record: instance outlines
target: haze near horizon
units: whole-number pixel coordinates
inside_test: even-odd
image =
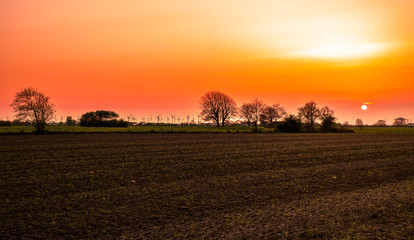
[[[348,121],[353,124],[358,117],[370,125],[383,118],[389,124],[397,117],[414,118],[414,20],[412,15],[414,3],[406,0],[387,1],[383,0],[313,1],[219,1],[136,1],[128,0],[121,3],[96,1],[4,1],[0,2],[0,53],[0,119],[13,115],[10,105],[15,93],[28,86],[35,87],[53,99],[59,116],[76,115],[100,109],[112,110],[124,115],[146,116],[171,113],[185,115],[199,113],[199,99],[206,91],[215,90],[228,94],[240,105],[257,97],[269,104],[280,103],[290,113],[295,113],[306,101],[315,100],[321,107],[327,105],[334,110],[339,122]],[[360,108],[365,103],[369,103],[366,112]]]

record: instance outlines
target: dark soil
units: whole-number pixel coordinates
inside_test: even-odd
[[[8,136],[0,136],[0,239],[169,239],[173,238],[212,239],[411,239],[414,234],[414,135],[380,134],[219,134],[84,134]]]

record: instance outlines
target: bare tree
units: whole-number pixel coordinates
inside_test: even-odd
[[[222,125],[224,128],[226,120],[236,115],[237,111],[237,107],[235,101],[227,95],[223,94],[221,98],[220,115],[221,115]]]
[[[356,119],[356,126],[362,127],[363,126],[363,122],[362,119]]]
[[[224,126],[226,120],[234,116],[236,112],[236,104],[234,100],[225,94],[217,91],[211,91],[204,94],[201,98],[200,103],[201,113],[202,119],[206,121],[212,121],[216,123],[217,127],[221,126],[220,125],[220,121],[222,122],[222,126]]]
[[[16,118],[19,120],[25,120],[34,121],[36,130],[39,134],[40,133],[44,132],[46,123],[52,119],[56,111],[54,108],[54,104],[49,101],[50,97],[45,96],[44,94],[38,91],[33,88],[29,87],[22,90],[16,93],[15,97],[11,105],[10,105],[16,113]]]
[[[271,124],[275,122],[277,122],[277,120],[281,118],[287,114],[285,110],[286,109],[282,107],[278,104],[274,104],[273,106],[264,106],[262,113],[260,117],[260,122],[262,123],[266,123]]]
[[[257,98],[256,98],[251,102],[252,106],[252,120],[255,126],[255,130],[257,131],[257,128],[258,122],[260,119],[260,115],[262,114],[264,106],[265,106],[263,102]]]
[[[312,101],[307,102],[304,106],[298,109],[300,117],[304,118],[306,127],[309,130],[307,131],[311,131],[315,128],[314,127],[316,121],[320,116],[320,111],[318,107],[316,102],[312,100]]]
[[[242,118],[246,119],[248,123],[248,127],[250,127],[253,118],[252,115],[252,105],[249,103],[244,103],[240,108],[239,113],[241,118]]]
[[[254,124],[255,129],[257,132],[257,124],[259,120],[265,106],[263,102],[263,101],[260,100],[256,98],[250,103],[247,103],[243,104],[240,111],[241,115],[241,117],[247,119],[249,125],[250,127],[250,122]]]

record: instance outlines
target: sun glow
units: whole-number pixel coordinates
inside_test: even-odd
[[[327,44],[319,46],[312,47],[308,49],[296,52],[292,55],[299,56],[315,58],[328,58],[332,59],[339,58],[343,59],[344,58],[357,58],[374,56],[381,52],[386,50],[388,48],[388,44],[376,43],[341,43],[337,44]]]

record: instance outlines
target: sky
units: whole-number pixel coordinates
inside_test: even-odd
[[[353,124],[358,117],[370,125],[381,119],[391,124],[396,117],[414,118],[414,4],[413,0],[291,0],[229,0],[225,1],[163,0],[86,1],[74,0],[22,0],[16,1],[0,0],[0,119],[14,118],[10,105],[16,92],[27,87],[33,87],[47,95],[56,106],[58,119],[70,115],[76,118],[86,112],[102,109],[115,111],[122,116],[133,115],[138,119],[159,115],[166,117],[170,114],[196,116],[200,111],[198,102],[204,93],[214,90],[225,93],[234,99],[239,106],[257,97],[269,105],[279,103],[293,114],[309,100],[315,100],[322,107],[327,105],[334,110],[339,122],[348,121]],[[369,103],[366,112],[360,108],[365,103]]]

